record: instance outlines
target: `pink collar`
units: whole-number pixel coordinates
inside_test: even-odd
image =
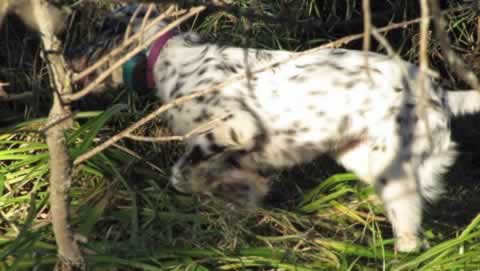
[[[163,48],[168,41],[173,35],[173,31],[168,31],[154,42],[150,50],[150,52],[147,58],[147,76],[146,74],[147,80],[147,87],[151,89],[155,88],[155,82],[154,78],[153,73],[154,66],[162,48]]]

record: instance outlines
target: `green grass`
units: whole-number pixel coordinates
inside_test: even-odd
[[[73,223],[91,270],[477,270],[480,265],[480,218],[477,198],[479,187],[475,151],[480,150],[474,131],[456,136],[471,153],[463,157],[447,177],[449,192],[441,202],[427,210],[424,231],[431,248],[416,254],[394,254],[391,228],[371,188],[362,185],[353,174],[347,173],[329,161],[320,161],[275,175],[272,193],[258,210],[229,209],[220,199],[178,194],[168,183],[169,168],[181,152],[182,146],[177,144],[148,144],[124,140],[118,144],[142,155],[139,160],[114,145],[74,170],[75,181],[71,190]],[[51,270],[56,260],[56,248],[48,215],[48,151],[43,135],[36,132],[45,122],[50,103],[50,88],[44,63],[40,60],[32,34],[21,35],[18,26],[8,25],[0,35],[0,61],[0,77],[14,83],[7,91],[18,92],[31,89],[39,95],[33,100],[13,102],[0,106],[4,127],[0,129],[0,270]],[[213,12],[200,16],[190,27],[226,44],[278,49],[301,50],[362,30],[357,25],[339,26],[335,23],[353,20],[361,14],[360,1],[259,1],[243,0],[234,2],[236,6],[247,9],[255,8],[258,14],[264,16],[289,15],[304,21],[312,18],[326,22],[327,28],[277,23],[265,18],[246,18],[234,13]],[[121,89],[113,94],[113,102],[108,104],[85,101],[76,105],[75,126],[66,134],[73,159],[113,135],[159,105],[155,101]],[[449,14],[449,31],[454,47],[464,55],[475,55],[475,18],[472,10]],[[390,32],[388,38],[404,58],[415,61],[418,51],[414,44],[417,27]],[[393,9],[386,17],[395,21],[415,17],[419,12],[407,1],[398,1],[397,6],[387,1],[374,7],[374,11]],[[432,42],[430,58],[452,86],[463,86],[445,68],[436,45]],[[71,39],[78,39],[93,20],[81,16],[79,24],[70,31]],[[162,120],[158,120],[141,129],[140,133],[155,134],[165,130]],[[92,8],[93,18],[112,7],[106,0]],[[471,120],[459,128],[472,130]],[[356,49],[362,43],[352,43],[344,46]],[[2,53],[18,50],[23,54]],[[153,163],[157,168],[151,167],[146,161]],[[453,0],[450,7],[457,5]]]

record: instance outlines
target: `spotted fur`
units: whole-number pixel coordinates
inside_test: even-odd
[[[186,140],[187,151],[172,168],[171,182],[176,189],[185,192],[200,192],[222,194],[228,199],[239,195],[255,203],[268,192],[269,182],[255,172],[262,169],[277,169],[302,164],[324,155],[330,156],[349,170],[355,172],[362,181],[374,186],[384,205],[396,237],[396,249],[406,252],[416,250],[422,244],[419,236],[424,200],[434,201],[442,191],[440,177],[456,159],[455,143],[450,139],[450,118],[455,115],[480,111],[480,96],[475,92],[447,92],[428,79],[421,88],[418,81],[419,69],[415,65],[387,56],[368,52],[368,66],[366,66],[364,52],[341,49],[325,49],[301,56],[294,52],[220,46],[212,43],[199,43],[192,33],[177,33],[162,50],[154,68],[155,94],[165,103],[216,85],[233,76],[245,76],[240,80],[220,86],[217,90],[174,107],[167,113],[171,128],[175,134],[184,134],[215,119],[220,120],[212,127]],[[250,72],[268,65],[273,67],[257,73]],[[421,98],[421,89],[425,89],[425,99]]]

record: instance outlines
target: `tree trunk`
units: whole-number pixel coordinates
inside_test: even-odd
[[[53,85],[53,104],[48,117],[46,135],[50,159],[49,161],[50,173],[50,210],[54,235],[56,240],[59,258],[59,262],[57,263],[56,270],[85,270],[85,263],[81,251],[75,239],[70,222],[69,203],[68,192],[72,182],[72,162],[69,155],[65,135],[65,130],[72,127],[71,111],[68,104],[63,103],[62,99],[62,95],[72,93],[71,85],[69,75],[66,68],[65,62],[61,54],[61,44],[55,35],[55,25],[64,22],[54,22],[49,15],[54,7],[44,0],[31,1],[32,15],[40,33],[44,49],[44,56],[49,65],[51,78]]]

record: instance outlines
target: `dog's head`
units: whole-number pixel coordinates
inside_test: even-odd
[[[179,191],[194,193],[218,197],[238,207],[245,207],[246,209],[255,208],[266,196],[270,192],[271,180],[262,176],[256,172],[251,170],[234,166],[228,159],[231,153],[225,152],[214,155],[207,160],[195,166],[190,173],[189,182],[184,182],[176,183],[175,188]]]
[[[70,67],[77,75],[75,82],[82,88],[93,81],[98,75],[107,70],[117,61],[127,53],[133,49],[138,43],[134,42],[121,53],[108,59],[106,63],[88,75],[79,78],[78,76],[86,69],[94,64],[103,57],[110,53],[124,42],[127,30],[127,28],[130,32],[130,36],[140,31],[143,27],[160,14],[157,10],[152,10],[148,13],[148,7],[143,5],[134,4],[119,8],[108,14],[95,28],[95,40],[86,42],[67,51],[66,56],[67,61]],[[146,59],[145,53],[141,52],[130,60],[120,68],[116,69],[111,76],[95,87],[94,92],[98,93],[108,89],[114,89],[124,86],[130,82],[129,86],[137,90],[143,90],[147,89],[145,77]],[[167,24],[161,22],[144,32],[139,40],[140,41],[146,40]]]

